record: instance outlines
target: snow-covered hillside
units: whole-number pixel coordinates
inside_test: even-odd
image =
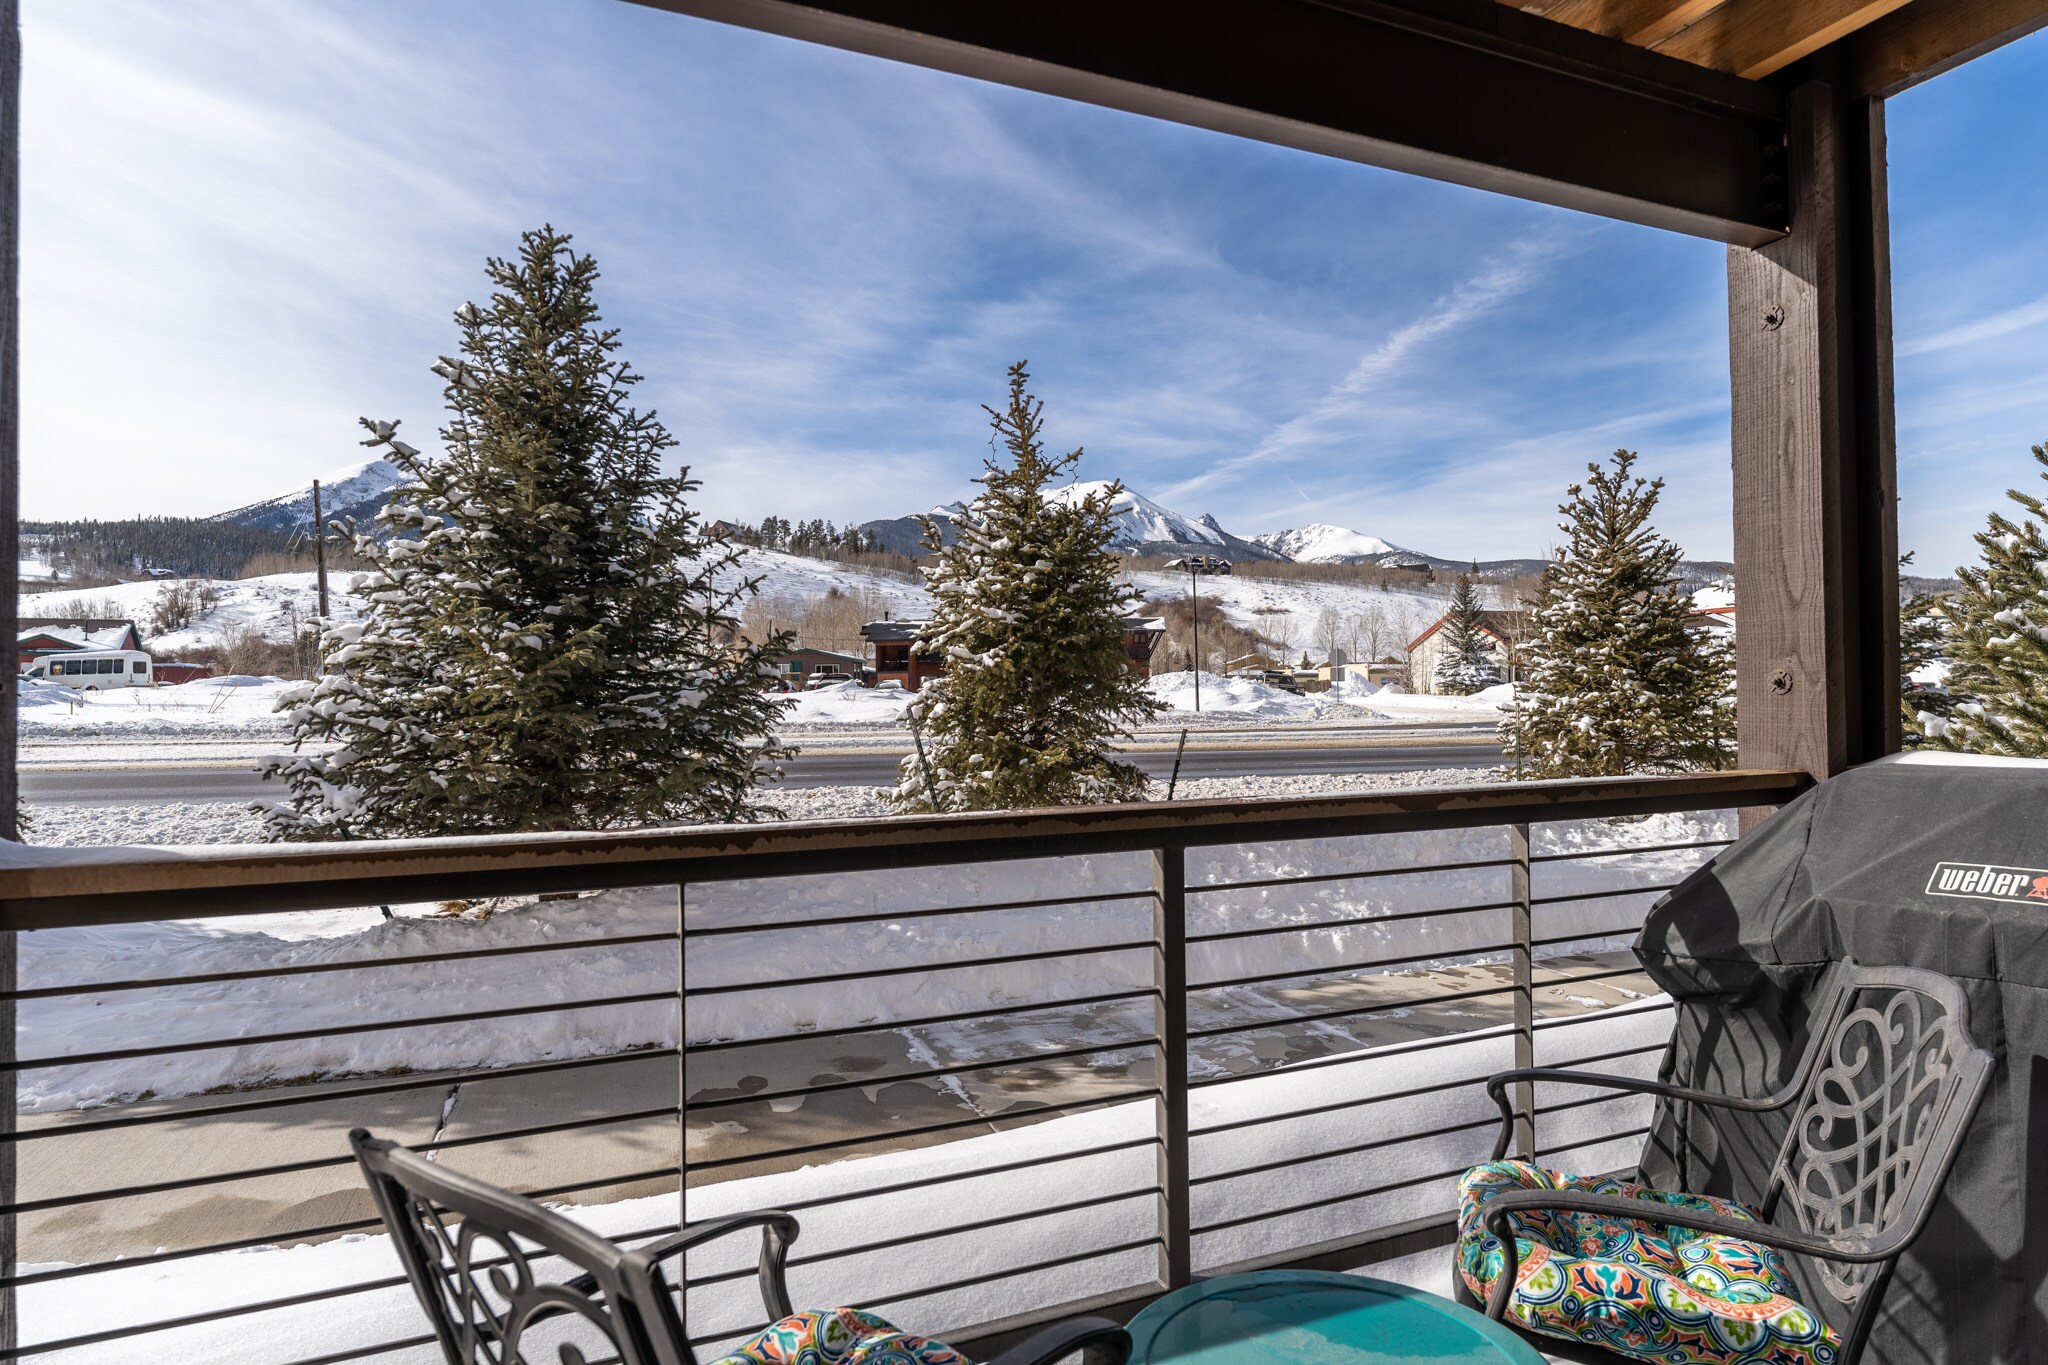
[[[402,471],[388,460],[371,459],[333,471],[321,478],[321,517],[328,522],[352,519],[365,529],[387,500],[390,490],[408,480]],[[216,516],[216,520],[286,532],[309,530],[312,525],[312,491],[310,483],[269,498]]]
[[[739,570],[720,579],[721,587],[742,577],[758,579],[760,601],[792,609],[835,590],[845,594],[865,593],[869,602],[877,605],[895,619],[921,619],[929,614],[932,600],[920,583],[901,576],[783,552],[750,547],[743,549]]]
[[[1447,600],[1441,595],[1340,583],[1287,580],[1243,574],[1200,578],[1197,591],[1203,600],[1218,603],[1232,623],[1297,650],[1315,654],[1323,612],[1331,611],[1343,622],[1377,611],[1384,614],[1387,630],[1380,652],[1401,649],[1443,614]],[[1177,600],[1190,596],[1187,574],[1150,570],[1130,575],[1133,585],[1148,599]]]
[[[1398,552],[1401,548],[1379,538],[1348,529],[1318,523],[1295,529],[1251,537],[1252,542],[1273,551],[1286,559],[1307,563],[1333,563],[1354,562]]]
[[[239,579],[153,580],[92,589],[23,594],[19,600],[22,616],[54,616],[82,597],[96,603],[111,602],[119,615],[135,621],[148,646],[161,657],[172,658],[181,650],[218,644],[232,630],[245,627],[273,640],[288,640],[294,619],[302,625],[316,618],[318,607],[316,576],[309,571]],[[217,603],[184,627],[162,635],[152,634],[153,608],[161,593],[174,585],[190,583],[217,593]],[[352,620],[360,615],[360,607],[349,591],[360,573],[330,573],[330,609],[335,619]]]

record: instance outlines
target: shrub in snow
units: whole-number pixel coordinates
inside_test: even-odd
[[[981,492],[953,526],[958,538],[944,546],[937,521],[924,520],[924,547],[934,556],[925,574],[936,606],[917,648],[946,657],[947,674],[926,684],[908,708],[919,750],[906,759],[897,801],[910,809],[975,810],[1141,799],[1147,787],[1142,770],[1109,757],[1111,743],[1160,707],[1127,664],[1124,621],[1137,596],[1123,584],[1121,559],[1109,549],[1116,529],[1112,510],[1122,487],[1111,482],[1080,497],[1049,497],[1051,481],[1078,463],[1081,450],[1048,459],[1042,445],[1042,404],[1027,392],[1028,372],[1021,361],[1010,368],[1006,409],[986,408],[1009,461],[986,460]]]
[[[1561,510],[1567,541],[1546,568],[1532,608],[1534,634],[1523,650],[1525,673],[1501,725],[1502,740],[1529,776],[1546,778],[1729,766],[1735,751],[1732,656],[1724,644],[1689,625],[1694,605],[1676,575],[1682,551],[1649,524],[1663,483],[1629,476],[1637,455],[1617,450],[1610,469],[1591,464],[1588,484],[1571,486]]]
[[[1434,680],[1440,692],[1450,695],[1469,695],[1502,682],[1503,678],[1489,648],[1482,611],[1470,575],[1460,574],[1442,630],[1445,640],[1444,653],[1435,670]]]
[[[661,454],[675,443],[654,416],[626,406],[634,375],[594,306],[595,261],[571,252],[567,236],[546,228],[524,235],[518,261],[490,260],[491,303],[458,309],[462,356],[439,361],[449,413],[442,456],[428,457],[395,436],[396,423],[364,421],[372,448],[385,448],[409,478],[379,515],[389,537],[356,534],[356,548],[373,566],[354,586],[366,615],[324,633],[329,673],[284,698],[299,753],[271,760],[265,773],[289,784],[289,798],[265,811],[276,838],[345,838],[632,826],[653,821],[753,819],[757,760],[783,756],[770,735],[779,704],[759,689],[763,658],[787,649],[786,635],[751,644],[739,638],[734,610],[758,585],[730,573],[739,554],[706,537],[685,498],[697,483],[661,473]]]
[[[1933,746],[1950,751],[2021,757],[2048,757],[2048,568],[2047,512],[2042,499],[2014,488],[2006,496],[2022,510],[2017,521],[1994,511],[1985,531],[1976,535],[1981,563],[1957,569],[1962,586],[1947,609],[1953,621],[1947,686],[1953,695],[1952,714],[1944,717],[1929,709],[1916,716]],[[2048,481],[2048,445],[2036,445],[2031,451]]]

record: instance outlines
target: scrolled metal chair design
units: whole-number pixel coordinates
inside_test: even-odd
[[[1956,981],[1924,969],[1863,967],[1847,960],[1833,967],[1816,995],[1806,1047],[1789,1083],[1765,1098],[1732,1097],[1643,1079],[1543,1068],[1500,1072],[1486,1084],[1503,1117],[1492,1160],[1464,1179],[1458,1273],[1468,1293],[1484,1288],[1486,1314],[1500,1320],[1517,1304],[1517,1325],[1655,1361],[1748,1360],[1745,1332],[1768,1335],[1762,1304],[1786,1305],[1813,1316],[1771,1359],[1811,1359],[1856,1365],[1899,1257],[1922,1232],[1988,1085],[1994,1060],[1970,1036],[1967,1003]],[[1790,1110],[1788,1127],[1760,1204],[1753,1209],[1724,1201],[1542,1171],[1521,1161],[1503,1162],[1515,1127],[1509,1087],[1528,1082],[1552,1082],[1654,1095],[1673,1102],[1758,1114]],[[1523,1283],[1522,1244],[1547,1261],[1546,1233],[1565,1257],[1616,1247],[1608,1285],[1637,1276],[1635,1291],[1653,1301],[1638,1315],[1633,1304],[1589,1304],[1552,1279],[1534,1293]],[[1732,1265],[1736,1282],[1747,1278],[1728,1320],[1673,1346],[1671,1333],[1687,1320],[1699,1281],[1681,1272],[1703,1263],[1711,1283]],[[1841,1331],[1784,1291],[1792,1286],[1773,1250],[1810,1257],[1819,1285],[1847,1319]],[[1499,1269],[1487,1280],[1473,1273],[1474,1264],[1494,1265]],[[1773,1225],[1782,1208],[1793,1226]],[[1644,1254],[1643,1232],[1657,1243]],[[1531,1258],[1531,1283],[1542,1267]]]
[[[773,1209],[702,1221],[630,1251],[515,1193],[439,1165],[359,1127],[349,1139],[384,1224],[448,1365],[541,1365],[525,1346],[530,1327],[571,1315],[615,1352],[620,1365],[696,1365],[662,1262],[717,1238],[757,1227],[762,1231],[757,1280],[771,1326],[795,1319],[786,1281],[787,1253],[801,1230],[794,1216]],[[1050,1325],[992,1360],[988,1365],[1051,1365],[1079,1351],[1085,1365],[1125,1365],[1131,1338],[1107,1319],[1080,1317]],[[589,1358],[578,1342],[551,1340],[533,1349],[552,1349],[560,1365],[587,1365]],[[584,1272],[560,1282],[543,1282],[535,1263],[560,1259]],[[936,1353],[970,1365],[948,1349],[931,1342]]]

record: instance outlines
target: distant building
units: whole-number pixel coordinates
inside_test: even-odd
[[[1167,561],[1163,566],[1164,570],[1184,572],[1189,571],[1201,575],[1229,575],[1233,572],[1232,561],[1203,553]]]
[[[920,690],[924,679],[944,674],[944,662],[941,656],[913,652],[913,644],[927,622],[884,620],[863,624],[861,634],[875,650],[874,670],[877,684],[894,682],[912,691]]]
[[[895,682],[912,691],[919,690],[926,679],[943,675],[945,668],[944,656],[914,652],[913,644],[928,622],[887,620],[866,623],[860,633],[875,649],[874,677],[877,683]],[[1165,631],[1164,619],[1153,617],[1127,617],[1124,622],[1127,667],[1138,676],[1150,676],[1152,655]]]
[[[1517,642],[1524,637],[1526,613],[1518,610],[1490,610],[1481,612],[1480,634],[1487,654],[1505,682],[1517,681]],[[1428,694],[1437,693],[1436,671],[1447,655],[1447,640],[1443,628],[1451,618],[1447,612],[1407,646],[1409,685],[1414,692]]]
[[[792,686],[799,687],[813,674],[844,673],[858,679],[868,666],[865,659],[859,655],[807,647],[799,647],[771,660],[763,659],[763,672],[788,680]]]
[[[172,685],[196,681],[214,676],[214,670],[210,665],[184,662],[167,661],[153,664],[154,679],[161,685]]]
[[[46,618],[23,618],[18,622],[17,651],[17,673],[38,659],[50,654],[86,649],[101,650],[137,650],[141,648],[141,637],[133,621],[107,618],[82,619]]]

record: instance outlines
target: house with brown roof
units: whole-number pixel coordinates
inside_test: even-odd
[[[1517,681],[1518,648],[1527,631],[1526,613],[1520,610],[1488,610],[1480,612],[1480,633],[1486,652],[1497,668],[1503,681]],[[1448,611],[1407,645],[1409,688],[1415,693],[1434,694],[1438,689],[1436,674],[1447,653],[1447,638],[1444,628],[1450,619]]]

